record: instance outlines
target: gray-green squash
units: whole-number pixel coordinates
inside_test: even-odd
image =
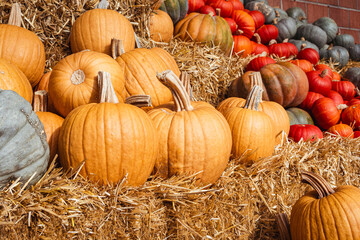
[[[319,48],[314,44],[308,41],[303,38],[299,39],[290,39],[289,42],[293,44],[297,47],[297,48],[299,52],[304,44],[305,44],[304,49],[307,48],[311,48],[315,49],[319,54]]]
[[[355,45],[354,37],[352,35],[348,34],[338,34],[333,41],[333,44],[336,46],[341,46],[347,49]]]
[[[299,7],[291,7],[286,10],[286,14],[287,13],[289,17],[291,17],[295,19],[298,27],[304,24],[306,24],[308,23],[306,15],[304,11]]]
[[[313,120],[308,112],[300,108],[295,107],[291,107],[291,108],[286,109],[286,111],[289,117],[290,123],[290,125],[299,124],[309,124],[314,125],[314,124]]]
[[[360,61],[360,44],[357,44],[349,48],[349,52],[351,60],[356,61]]]
[[[322,58],[324,58],[326,60],[330,60],[330,59],[334,62],[339,63],[340,68],[341,67],[345,66],[348,62],[350,57],[347,49],[341,46],[334,46],[330,45],[327,49],[322,52]]]
[[[288,39],[290,39],[294,37],[296,33],[296,21],[292,18],[288,17],[283,19],[278,22],[275,21],[275,25],[278,29],[278,33],[279,32],[277,39],[276,38],[277,42],[283,42],[283,40]]]
[[[305,38],[306,40],[311,42],[318,46],[318,48],[319,48],[323,47],[326,43],[327,39],[327,35],[326,32],[319,27],[311,24],[305,24],[303,25],[298,27],[297,30],[296,37],[294,38],[298,39]]]
[[[168,13],[168,14],[172,20],[174,25],[179,21],[185,17],[187,13],[188,9],[188,0],[164,0],[159,9]]]
[[[351,67],[344,73],[343,78],[352,82],[355,86],[355,87],[360,88],[360,67]]]
[[[281,20],[289,17],[287,13],[283,9],[274,7],[275,15],[276,18],[274,18],[278,20],[276,21],[280,21]]]
[[[0,90],[0,187],[3,187],[11,181],[21,177],[20,181],[23,183],[27,182],[34,173],[34,176],[29,183],[29,186],[37,182],[43,175],[47,169],[49,158],[49,147],[46,139],[46,135],[42,124],[36,114],[32,111],[32,107],[29,102],[12,90]]]
[[[327,43],[329,43],[333,41],[337,35],[338,29],[337,23],[332,19],[328,17],[322,17],[318,19],[312,24],[319,27],[326,32],[327,36]]]
[[[275,13],[274,9],[263,1],[251,1],[245,5],[245,8],[251,11],[256,10],[261,11],[265,18],[265,24],[271,24],[275,18]]]

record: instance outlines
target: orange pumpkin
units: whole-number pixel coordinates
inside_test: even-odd
[[[31,104],[33,100],[33,92],[30,83],[25,75],[15,64],[11,64],[9,61],[2,58],[0,58],[0,89],[7,90],[13,90],[25,99]]]
[[[150,34],[150,38],[155,41],[160,42],[168,42],[172,39],[173,35],[174,29],[173,23],[169,15],[165,12],[161,10],[154,10],[150,15],[150,23],[149,28]]]
[[[301,68],[304,72],[309,72],[314,70],[314,68],[312,64],[308,60],[304,59],[294,59],[296,60],[291,60],[290,62],[296,65]]]
[[[21,21],[20,5],[16,3],[12,5],[11,15],[8,24],[0,24],[0,58],[4,58],[14,64],[24,73],[33,88],[38,82],[39,82],[43,74],[45,67],[45,50],[44,45],[36,34],[24,28],[20,27]]]

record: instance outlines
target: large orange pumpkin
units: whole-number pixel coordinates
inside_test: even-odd
[[[66,170],[83,165],[79,173],[83,176],[93,182],[98,182],[101,184],[115,184],[126,177],[125,185],[137,186],[143,184],[150,175],[153,169],[158,152],[158,136],[154,126],[151,120],[145,112],[139,108],[129,104],[123,103],[119,103],[113,90],[111,84],[111,80],[107,77],[104,78],[100,77],[99,82],[101,91],[99,103],[92,103],[80,106],[72,111],[65,119],[60,131],[59,140],[59,151],[60,163]]]
[[[160,42],[168,42],[172,39],[173,35],[174,29],[173,23],[169,15],[165,12],[161,10],[154,10],[150,15],[150,23],[149,28],[150,34],[150,38],[155,41]]]
[[[222,50],[226,53],[230,53],[233,44],[233,40],[232,33],[230,27],[225,19],[219,16],[213,16],[210,14],[204,14],[192,12],[183,19],[178,22],[175,27],[174,35],[185,41],[192,41],[196,42],[205,43],[209,45],[219,45]]]
[[[20,27],[21,17],[20,6],[15,3],[12,8],[10,18],[8,24],[0,24],[0,58],[4,58],[14,64],[25,74],[31,85],[33,87],[39,82],[43,74],[45,67],[45,50],[44,45],[36,34],[24,28]]]
[[[75,53],[87,49],[111,55],[111,39],[114,38],[123,40],[124,47],[125,51],[129,51],[135,48],[135,34],[130,21],[117,11],[108,9],[93,9],[84,13],[76,20],[71,29],[70,38],[70,44],[72,52]]]
[[[24,98],[31,104],[33,99],[33,92],[30,83],[25,75],[15,64],[11,64],[9,61],[2,58],[0,58],[0,89],[7,90],[12,90],[14,91]]]
[[[213,183],[219,178],[226,167],[230,156],[231,146],[231,135],[229,126],[222,114],[209,104],[205,102],[191,102],[189,96],[186,92],[185,88],[174,73],[169,70],[160,74],[159,77],[165,81],[172,90],[174,94],[174,102],[169,103],[150,110],[148,114],[153,121],[159,133],[159,143],[160,149],[155,168],[163,178],[179,175],[197,173],[198,183],[207,185]]]
[[[99,87],[97,83],[97,75],[99,71],[105,71],[111,74],[111,80],[118,98],[123,102],[125,98],[124,86],[125,84],[124,73],[117,62],[112,58],[105,54],[92,51],[85,51],[73,54],[66,57],[57,63],[54,67],[51,74],[48,87],[49,91],[49,96],[57,112],[64,117],[73,109],[81,105],[89,103],[95,103],[99,101]]]

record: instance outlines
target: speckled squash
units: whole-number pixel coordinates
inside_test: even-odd
[[[188,0],[164,0],[159,9],[168,13],[172,20],[174,25],[178,22],[185,17],[188,11],[189,6],[188,5]]]

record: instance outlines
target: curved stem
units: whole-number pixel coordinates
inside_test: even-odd
[[[8,24],[10,25],[14,25],[20,27],[21,25],[21,11],[20,4],[18,3],[13,3],[11,9]]]
[[[281,213],[277,215],[276,216],[276,221],[279,229],[280,237],[281,240],[291,240],[290,227],[289,219],[286,213]]]
[[[253,35],[255,38],[256,39],[256,43],[261,44],[261,38],[259,34],[258,33],[254,33],[254,35]]]
[[[244,108],[254,110],[259,111],[258,108],[260,102],[260,98],[262,94],[263,91],[260,86],[256,85],[252,87],[250,93],[248,94],[246,102]]]
[[[119,39],[113,38],[111,40],[111,47],[112,57],[115,59],[124,53],[125,53],[124,47],[123,45],[123,41]]]
[[[33,111],[36,112],[47,112],[48,110],[48,94],[46,90],[39,90],[34,93],[33,107]]]
[[[274,39],[270,40],[270,42],[268,44],[268,45],[277,44],[277,41]]]
[[[193,108],[191,104],[190,98],[184,86],[176,75],[175,73],[170,70],[166,70],[166,71],[157,74],[157,78],[169,88],[173,91],[173,96],[176,108],[176,111],[189,111],[193,110]]]
[[[250,80],[251,82],[250,87],[253,88],[255,86],[259,86],[261,89],[263,93],[262,80],[261,73],[259,72],[253,72],[253,73],[249,75]],[[262,93],[259,98],[259,102],[263,102],[262,97]]]
[[[106,102],[111,103],[119,103],[119,101],[115,93],[113,86],[111,82],[111,78],[109,73],[108,72],[100,71],[98,73],[98,79],[99,93],[100,103]]]
[[[139,107],[139,108],[144,107],[150,107],[152,106],[151,99],[150,95],[134,95],[125,99],[125,103],[128,104],[130,104]]]
[[[302,182],[305,183],[306,183],[310,185],[315,189],[318,194],[318,198],[320,199],[329,195],[335,193],[335,192],[327,181],[322,177],[321,176],[311,172],[307,171],[303,171],[301,172]]]

